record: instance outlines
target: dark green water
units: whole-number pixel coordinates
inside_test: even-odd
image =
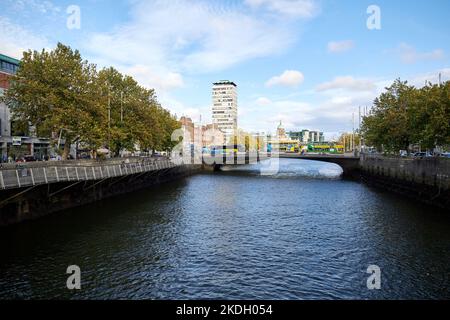
[[[400,197],[369,188],[363,184],[339,179],[340,169],[334,165],[287,159],[282,161],[280,174],[264,177],[256,174],[255,167],[248,167],[216,174],[201,174],[161,186],[50,216],[21,225],[0,229],[0,298],[123,299],[403,299],[407,298],[422,299],[450,298],[450,214]],[[66,270],[69,265],[78,265],[81,269],[82,290],[73,292],[66,288]],[[374,264],[381,268],[381,290],[367,290],[367,267]]]

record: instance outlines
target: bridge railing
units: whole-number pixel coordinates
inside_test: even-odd
[[[138,162],[120,163],[103,163],[95,165],[80,165],[76,161],[70,166],[63,166],[53,165],[49,161],[46,166],[41,165],[37,166],[18,166],[14,169],[4,168],[0,170],[0,189],[12,189],[61,182],[74,182],[96,180],[101,180],[111,178],[160,170],[173,168],[177,165],[167,159],[159,160],[144,160]]]

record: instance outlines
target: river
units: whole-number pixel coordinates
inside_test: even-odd
[[[450,299],[450,218],[449,213],[339,177],[343,171],[336,165],[302,160],[281,159],[279,174],[260,176],[257,165],[225,169],[219,173],[203,173],[145,190],[59,213],[18,225],[0,229],[0,299],[299,299]],[[81,269],[81,290],[69,291],[66,287],[68,265],[78,265]],[[367,267],[377,264],[381,271],[381,290],[367,289]]]

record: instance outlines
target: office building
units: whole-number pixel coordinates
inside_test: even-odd
[[[226,80],[220,81],[213,84],[212,95],[212,122],[217,125],[220,130],[225,133],[227,138],[236,134],[238,125],[237,120],[238,107],[237,100],[237,85],[233,82]]]

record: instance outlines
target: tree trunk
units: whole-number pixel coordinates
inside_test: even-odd
[[[70,140],[66,138],[66,139],[63,152],[62,156],[62,160],[67,160],[70,153],[70,148],[71,144]]]

